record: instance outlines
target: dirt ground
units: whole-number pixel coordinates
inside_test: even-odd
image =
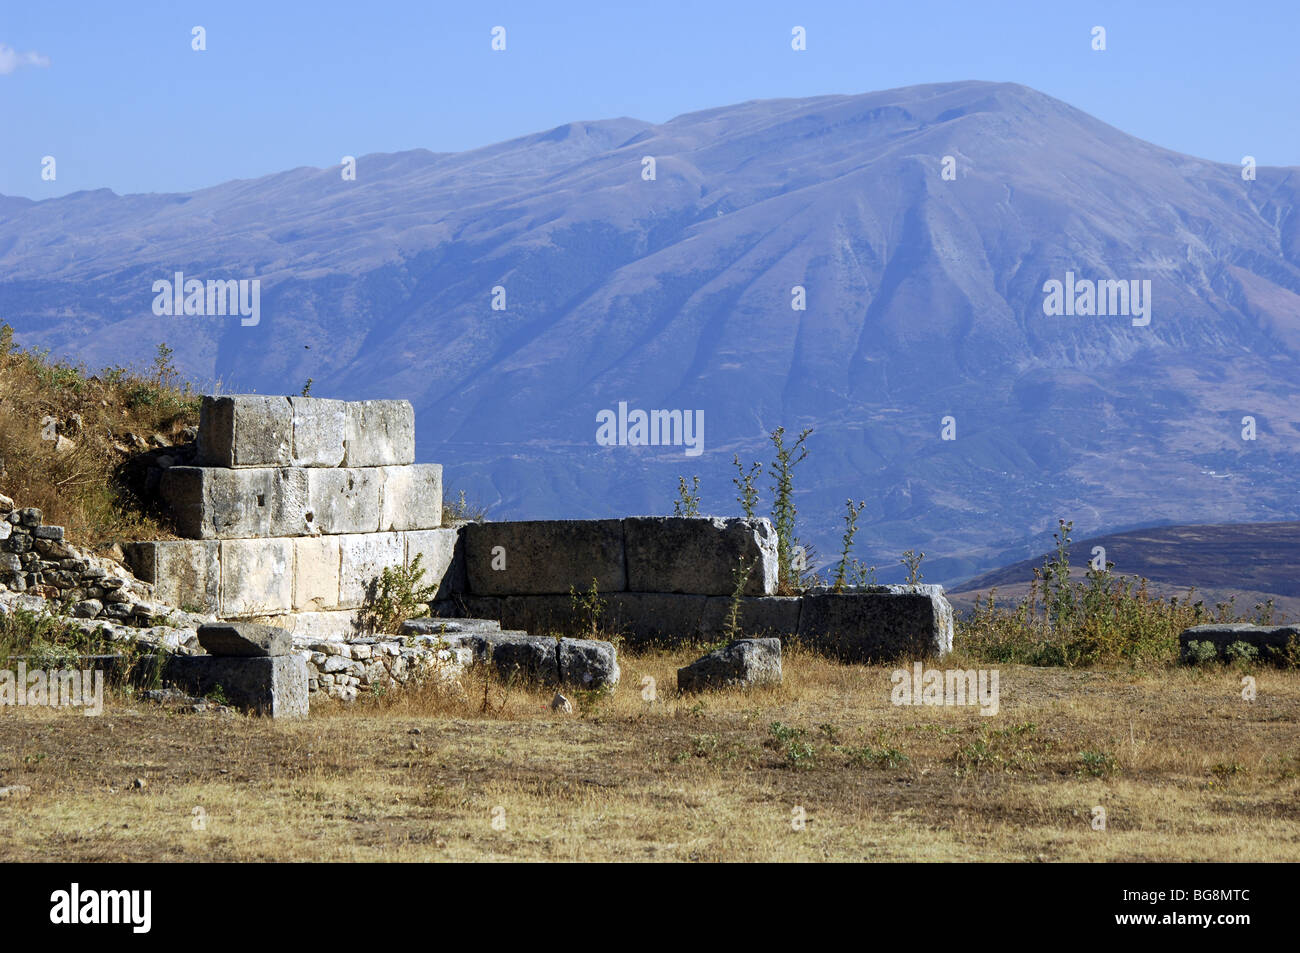
[[[365,699],[351,707],[325,700],[302,722],[275,722],[238,715],[188,714],[114,695],[98,719],[70,710],[0,708],[0,786],[27,785],[30,796],[0,800],[0,860],[112,861],[221,860],[678,860],[682,861],[953,860],[1300,860],[1300,672],[1258,669],[1256,701],[1242,700],[1241,674],[1229,669],[1148,671],[999,668],[1000,711],[988,718],[975,707],[893,706],[889,667],[844,666],[800,651],[787,654],[781,688],[678,697],[674,670],[700,653],[685,649],[622,655],[622,685],[610,696],[578,696],[574,715],[551,713],[548,693],[507,688],[467,675],[460,698],[430,691]]]

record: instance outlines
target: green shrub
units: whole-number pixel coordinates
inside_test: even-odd
[[[438,585],[424,586],[420,584],[424,574],[421,554],[417,554],[408,567],[385,567],[380,576],[371,582],[367,589],[367,596],[360,614],[360,623],[364,632],[395,633],[404,621],[429,614],[429,604],[437,593]]]

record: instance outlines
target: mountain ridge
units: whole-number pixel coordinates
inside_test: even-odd
[[[767,430],[816,426],[798,500],[821,551],[836,550],[836,500],[866,498],[859,549],[881,564],[905,548],[927,548],[943,578],[963,578],[1007,548],[1042,540],[1062,515],[1087,531],[1142,522],[1278,518],[1295,514],[1296,369],[1300,359],[1300,228],[1293,213],[1296,169],[1259,167],[1252,183],[1237,168],[1150,145],[1049,96],[1015,84],[968,82],[713,107],[654,124],[627,118],[570,123],[463,153],[402,152],[358,157],[356,182],[343,181],[337,168],[301,168],[177,195],[103,196],[93,191],[18,207],[0,198],[0,309],[23,341],[94,363],[138,362],[141,341],[169,340],[185,373],[240,389],[296,391],[309,376],[318,396],[410,398],[416,405],[422,459],[443,461],[453,483],[498,506],[495,516],[590,516],[669,509],[678,473],[701,473],[707,508],[733,512],[730,458],[768,459]],[[159,319],[149,311],[151,281],[179,270],[196,277],[261,277],[263,326],[244,329],[219,319]],[[705,410],[706,455],[699,462],[648,448],[594,446],[595,414],[622,399],[635,406]],[[1151,279],[1157,309],[1149,329],[1111,318],[1056,320],[1043,317],[1041,284],[1070,270],[1085,278]],[[1258,418],[1260,440],[1249,446],[1235,436],[1245,414]],[[942,417],[957,416],[957,441],[939,440]],[[790,310],[792,286],[806,287],[807,311]],[[507,310],[491,310],[492,288],[506,287]],[[643,155],[656,156],[656,180],[641,179]],[[957,181],[941,178],[943,156],[956,159]]]

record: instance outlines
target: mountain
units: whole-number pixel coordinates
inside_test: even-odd
[[[1072,575],[1082,581],[1097,546],[1103,548],[1105,561],[1114,564],[1114,573],[1148,580],[1148,590],[1163,597],[1187,598],[1189,588],[1196,589],[1195,597],[1211,608],[1234,597],[1237,612],[1248,612],[1256,605],[1272,598],[1279,622],[1300,619],[1300,522],[1273,522],[1269,523],[1162,526],[1096,537],[1072,543]],[[982,596],[986,599],[992,590],[998,604],[1015,603],[1026,594],[1035,569],[1044,566],[1045,554],[1007,566],[955,586],[948,596],[958,610],[969,609]]]
[[[420,458],[446,463],[448,480],[504,519],[669,511],[679,475],[701,475],[705,511],[735,513],[731,458],[770,460],[769,430],[816,427],[795,477],[804,532],[823,555],[837,551],[843,500],[866,499],[856,552],[886,570],[907,547],[925,550],[927,581],[959,579],[1043,547],[1060,516],[1074,520],[1079,535],[1147,524],[1298,519],[1300,248],[1296,169],[1262,168],[1247,182],[1240,168],[1180,155],[1129,136],[1057,100],[1019,85],[964,81],[857,95],[751,102],[689,114],[659,125],[628,119],[576,123],[469,152],[361,156],[352,182],[336,168],[304,168],[179,195],[84,192],[35,203],[0,198],[0,314],[24,342],[94,365],[146,363],[157,341],[167,341],[184,373],[232,391],[297,392],[310,377],[317,397],[408,397],[416,406]],[[260,319],[154,316],[152,283],[178,272],[202,279],[260,279]],[[597,446],[596,415],[624,400],[629,408],[704,411],[704,454],[688,457],[682,447]],[[1044,285],[1071,274],[1082,280],[1150,281],[1150,324],[1124,316],[1046,316]],[[956,440],[941,440],[944,416],[955,417]],[[792,310],[794,286],[806,288],[806,310]],[[1246,415],[1255,418],[1257,440],[1241,438]],[[492,308],[495,287],[505,288],[505,311]]]

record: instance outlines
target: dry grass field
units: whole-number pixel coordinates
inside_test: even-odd
[[[893,706],[889,667],[844,666],[798,650],[788,651],[781,688],[678,698],[674,672],[698,651],[623,652],[623,683],[613,695],[578,698],[574,715],[552,714],[548,694],[488,685],[470,675],[460,698],[429,692],[365,699],[351,707],[325,701],[302,723],[277,723],[237,715],[185,714],[114,696],[99,719],[70,711],[0,708],[0,785],[27,785],[31,796],[0,801],[0,861],[282,860],[1073,861],[1300,861],[1300,672],[1260,667],[1256,701],[1241,700],[1240,673],[1228,668],[1074,669],[1000,665],[1000,712],[987,718],[975,708]],[[642,679],[648,674],[659,684],[657,700],[643,700]],[[1105,830],[1095,829],[1095,807],[1105,809]],[[989,665],[952,659],[944,667]]]

